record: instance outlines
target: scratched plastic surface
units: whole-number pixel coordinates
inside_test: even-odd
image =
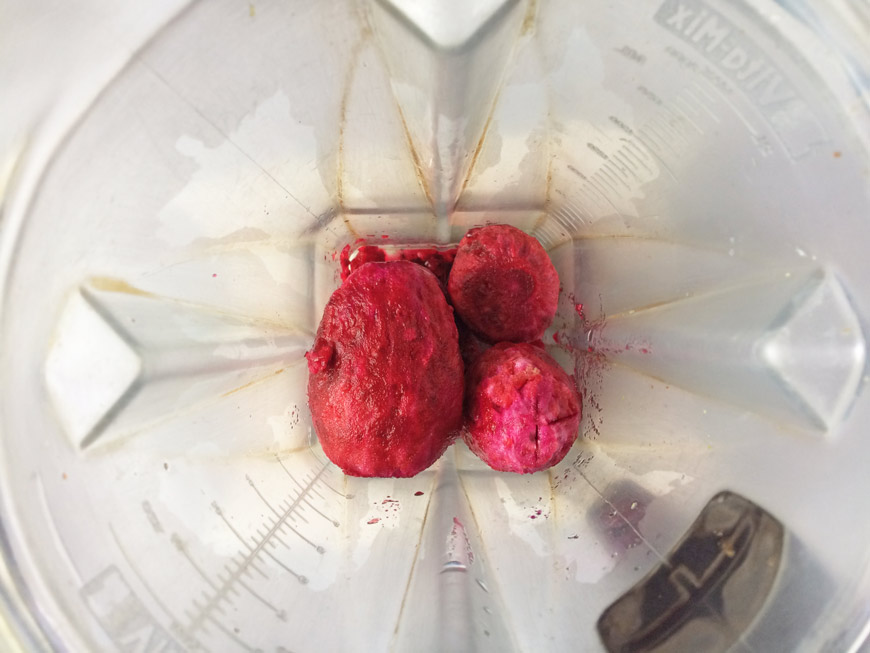
[[[595,625],[602,612],[659,564],[720,489],[739,493],[777,517],[790,538],[776,592],[750,623],[734,624],[734,651],[847,650],[866,633],[870,600],[870,449],[865,337],[870,306],[870,180],[866,3],[836,4],[819,14],[796,2],[498,0],[243,3],[222,1],[131,9],[126,23],[104,12],[19,22],[21,53],[42,34],[64,35],[58,52],[100,50],[90,58],[58,55],[43,87],[14,73],[40,62],[0,48],[0,78],[21,92],[0,105],[2,282],[0,401],[4,630],[27,649],[205,651],[604,650]],[[338,283],[336,252],[359,238],[392,245],[456,242],[468,227],[489,220],[511,223],[537,236],[548,250],[563,280],[562,308],[546,342],[585,391],[583,437],[558,467],[529,477],[490,472],[460,444],[414,480],[347,479],[325,459],[310,429],[304,359],[325,302]]]

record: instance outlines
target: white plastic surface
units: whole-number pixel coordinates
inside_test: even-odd
[[[540,2],[197,2],[160,28],[175,6],[127,17],[140,29],[106,60],[132,59],[110,83],[81,55],[102,93],[85,112],[82,89],[26,80],[9,72],[24,56],[0,50],[1,78],[21,90],[21,108],[59,106],[55,119],[6,127],[2,135],[2,323],[0,327],[0,485],[8,596],[32,638],[71,650],[477,650],[601,650],[595,622],[606,607],[660,563],[714,493],[727,488],[762,506],[786,526],[790,542],[776,598],[733,645],[739,651],[846,650],[865,632],[870,586],[870,494],[866,342],[870,269],[870,121],[858,39],[842,52],[821,37],[835,18],[816,15],[810,28],[801,9],[764,2]],[[561,309],[546,343],[584,390],[583,438],[556,469],[528,476],[493,473],[458,443],[430,471],[406,480],[346,478],[324,458],[309,425],[304,357],[324,304],[338,283],[338,251],[360,238],[376,244],[448,243],[485,221],[509,222],[535,235],[548,248],[564,285]],[[638,535],[629,542],[613,532],[614,513]],[[0,107],[0,118],[16,114],[15,102]]]

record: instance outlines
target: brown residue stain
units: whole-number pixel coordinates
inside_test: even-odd
[[[425,178],[422,164],[415,147],[402,110],[398,102],[394,97],[402,126],[408,145],[409,151],[418,181],[428,201],[434,212],[435,203],[432,195]]]
[[[418,182],[434,213],[435,207],[434,200],[424,175],[424,169],[420,158],[415,146],[400,103],[394,92],[393,98],[406,140],[414,169]],[[376,51],[380,57],[383,65],[392,79],[393,74],[386,56],[385,57],[381,47],[376,47]],[[369,29],[368,34],[372,34],[372,29],[368,22],[363,23]]]
[[[461,187],[457,196],[457,204],[458,204],[474,172],[477,160],[481,152],[497,106],[500,96],[501,89],[503,85],[503,79],[493,98],[489,113],[483,127],[480,138],[474,151],[464,179]]]
[[[553,156],[551,151],[548,157],[546,178],[545,181],[545,189],[544,210],[536,221],[531,232],[536,232],[542,225],[548,217],[550,212],[553,169]],[[570,234],[567,238],[552,246],[553,248],[570,239]]]
[[[839,151],[834,151],[833,153],[833,157],[836,158],[840,158],[841,156],[841,152]]]
[[[243,385],[222,394],[221,397],[226,397],[236,393],[280,374],[284,372],[286,368],[281,368],[266,376],[258,378]]]
[[[126,294],[149,297],[154,297],[153,293],[148,292],[135,287],[123,280],[109,277],[93,277],[88,280],[89,285],[98,290],[108,292],[122,293]]]
[[[537,0],[530,0],[527,7],[526,13],[522,22],[520,34],[524,36],[530,33],[534,29],[537,10]]]

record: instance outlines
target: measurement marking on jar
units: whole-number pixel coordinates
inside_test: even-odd
[[[575,167],[573,165],[569,164],[565,167],[570,171],[579,177],[584,180],[586,180],[586,176]]]
[[[694,135],[689,129],[681,115],[677,114],[671,105],[665,104],[660,111],[660,115],[656,118],[665,129],[669,130],[687,146],[691,145]]]
[[[565,209],[561,207],[552,214],[554,219],[559,226],[571,233],[572,227],[570,223],[570,218],[565,217],[562,213]]]
[[[172,533],[170,540],[171,542],[179,552],[187,561],[201,578],[205,582],[210,586],[212,590],[216,590],[216,585],[214,583],[197,564],[190,555],[185,542],[182,539],[177,533]]]
[[[593,152],[606,161],[608,158],[607,154],[597,146],[591,142],[587,142],[587,147]]]
[[[153,530],[159,534],[165,532],[150,502],[146,500],[141,503],[143,511]]]
[[[607,191],[597,180],[594,176],[586,182],[586,185],[597,193],[602,199],[605,203],[606,206],[610,201],[607,195]]]
[[[628,181],[630,176],[635,182],[639,181],[635,170],[624,155],[621,148],[611,155],[611,162],[613,165],[614,170],[619,172],[624,180]]]
[[[201,627],[206,619],[234,585],[239,582],[247,569],[252,566],[255,560],[263,553],[269,555],[290,573],[294,575],[300,583],[307,584],[307,578],[291,570],[277,560],[270,552],[265,549],[266,545],[278,530],[281,524],[285,523],[305,498],[311,488],[330,467],[324,464],[313,477],[309,484],[303,487],[284,512],[270,526],[265,536],[261,537],[249,551],[241,557],[241,561],[235,561],[237,568],[231,571],[229,575],[211,595],[206,603],[191,620],[189,628],[193,633]],[[225,519],[221,510],[219,514],[225,523],[229,525],[229,521]],[[239,535],[231,526],[231,531]],[[214,508],[220,509],[213,503]]]
[[[664,115],[667,111],[666,105],[663,105],[657,115],[653,117],[649,124],[653,125],[657,129],[667,138],[667,142],[675,152],[680,144],[676,141],[681,141],[683,146],[691,144],[684,132],[668,121]]]
[[[708,86],[708,91],[713,98],[725,103],[728,107],[743,124],[753,137],[758,135],[758,131],[751,123],[740,108],[725,94],[713,85],[699,80],[696,84],[698,88],[704,88],[704,84]],[[714,99],[710,101],[716,101]]]
[[[609,119],[612,123],[616,125],[626,133],[629,135],[633,135],[633,130],[625,123],[616,116],[610,115]]]
[[[677,94],[672,103],[682,105],[680,108],[684,115],[688,116],[687,110],[694,116],[699,117],[701,113],[701,108],[693,104],[689,100],[689,95],[691,91],[688,87],[684,87],[679,94]],[[697,101],[697,97],[693,99]]]
[[[636,164],[644,168],[649,175],[653,174],[653,170],[648,166],[646,161],[647,157],[646,153],[642,150],[630,139],[625,138],[620,140],[622,140],[624,144],[622,150],[621,150],[626,157],[631,156],[636,162]]]
[[[247,554],[243,549],[236,554],[245,559],[248,554],[252,555],[251,559],[243,565],[233,558],[230,562],[239,566],[240,575],[250,575],[252,569],[261,575],[264,579],[268,579],[268,575],[261,569],[256,566],[258,555],[260,551],[256,546],[256,539],[254,546],[250,545],[232,525],[226,517],[216,502],[212,502],[212,507],[215,512],[229,529],[247,550]],[[228,567],[227,569],[230,573],[234,573]]]
[[[630,181],[629,172],[622,163],[622,162],[617,159],[618,149],[610,158],[610,160],[603,168],[616,180],[628,190],[632,190],[628,182]]]
[[[658,158],[658,155],[664,151],[663,139],[661,135],[658,134],[649,128],[648,125],[645,125],[636,132],[636,139],[647,148],[647,150]]]
[[[680,122],[693,127],[698,134],[703,136],[705,132],[688,113],[686,109],[691,110],[691,107],[683,95],[678,95],[671,106],[670,110]]]
[[[566,230],[563,226],[560,230],[560,225],[554,221],[549,221],[536,227],[532,234],[544,245],[545,249],[550,249],[558,245],[563,243],[570,238],[571,230]]]
[[[324,547],[315,543],[303,535],[289,524],[285,522],[278,528],[282,533],[286,529],[293,533],[321,554],[325,552]],[[256,486],[252,479],[246,475],[247,481],[256,494],[276,517],[280,518],[280,514],[276,508],[266,499]],[[291,547],[275,533],[274,538],[286,548],[290,551]],[[266,533],[260,533],[259,528],[257,533],[264,537]]]
[[[602,196],[607,204],[611,207],[614,214],[624,219],[624,217],[619,210],[612,201],[605,191],[604,191],[595,185],[595,176],[586,183],[591,186],[597,190]],[[619,194],[614,189],[614,193]]]
[[[282,468],[285,472],[301,490],[313,488],[315,484],[315,480],[304,479],[304,482],[308,485],[303,486],[289,471],[283,463],[279,460]],[[339,522],[327,516],[311,504],[306,497],[305,500],[306,505],[312,508],[316,512],[336,527],[340,526]]]
[[[701,91],[700,85],[695,80],[691,87],[687,87],[683,89],[682,96],[684,100],[687,104],[691,104],[690,100],[705,113],[717,124],[721,122],[721,118],[713,111],[712,107],[708,104],[711,100],[706,101],[700,97]]]
[[[673,146],[671,140],[663,132],[650,122],[643,126],[638,132],[638,138],[644,137],[649,142],[657,145],[658,154],[665,154],[669,150],[674,156],[678,153]]]
[[[183,651],[165,629],[155,620],[115,566],[111,565],[92,579],[81,588],[82,599],[101,626],[106,634],[120,650],[158,650],[170,653]]]
[[[340,522],[339,522],[328,516],[316,507],[306,498],[304,501],[305,505],[331,524],[335,527],[340,527]]]
[[[602,168],[594,174],[590,180],[590,183],[599,183],[607,195],[608,190],[615,195],[620,195],[619,191],[616,186]]]
[[[154,603],[166,616],[171,621],[169,629],[187,650],[209,651],[177,620],[175,615],[160,598],[134,563],[131,556],[121,542],[111,522],[108,527],[115,544],[129,568],[152,599]]]
[[[566,230],[569,235],[575,233],[577,224],[584,224],[587,222],[581,217],[570,210],[572,209],[562,204],[559,208],[554,211],[553,216],[559,226]]]
[[[585,204],[594,206],[595,210],[594,215],[600,215],[606,207],[606,203],[602,201],[598,194],[594,194],[586,182],[579,190],[579,195],[587,200]],[[593,213],[594,212],[590,212],[590,220]]]
[[[602,166],[599,171],[602,175],[611,181],[614,185],[614,192],[618,192],[616,186],[622,186],[627,190],[631,190],[628,184],[621,178],[616,175],[615,170],[609,161],[608,163]]]
[[[592,217],[583,207],[576,204],[562,192],[560,190],[560,194],[565,200],[561,203],[563,207],[569,210],[573,216],[576,216],[576,219],[582,223],[586,222],[583,217],[584,213],[587,219],[591,219]]]
[[[324,479],[319,482],[341,498],[349,498],[346,494],[340,492],[334,488],[328,483]],[[276,454],[276,458],[280,464],[281,462],[280,458]],[[283,462],[282,465],[283,467]]]
[[[661,166],[667,173],[671,177],[674,182],[678,181],[677,177],[651,144],[647,138],[639,133],[636,136],[637,140],[641,143],[652,156],[655,157]]]
[[[242,544],[247,548],[249,552],[254,552],[258,542],[258,538],[253,536],[249,539],[253,542],[253,546],[232,526],[221,512],[220,516],[231,531]],[[254,564],[257,560],[258,555],[255,555],[248,567],[255,570],[265,579],[270,578],[265,572],[261,570]],[[271,540],[270,530],[261,535],[259,541],[267,542]],[[281,564],[272,553],[264,549],[257,553],[263,553],[271,558],[279,564]],[[267,519],[267,526],[274,527],[276,523],[280,523],[280,517],[278,517],[278,522],[274,521],[270,523]],[[298,578],[304,578],[295,572],[290,571]],[[241,581],[239,584],[248,589]],[[244,555],[244,552],[240,552],[239,555]],[[261,533],[258,529],[257,533]]]

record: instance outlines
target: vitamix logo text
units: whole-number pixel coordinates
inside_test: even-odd
[[[792,156],[799,156],[807,152],[810,145],[827,140],[820,126],[806,102],[786,76],[763,51],[760,47],[730,21],[699,0],[666,0],[655,14],[655,21],[670,32],[676,35],[715,67],[760,110],[766,120],[782,139]]]

